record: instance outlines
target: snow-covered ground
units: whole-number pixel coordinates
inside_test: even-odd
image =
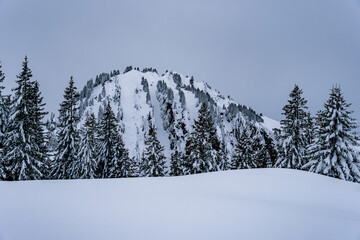
[[[7,240],[51,240],[134,239],[207,239],[247,239],[251,240],[264,239],[288,240],[303,239],[329,240],[334,239],[360,239],[360,185],[306,172],[282,169],[258,169],[221,172],[180,177],[94,180],[73,180],[10,182],[0,182],[0,240]]]

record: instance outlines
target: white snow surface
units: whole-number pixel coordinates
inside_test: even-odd
[[[262,118],[264,121],[265,122],[261,123],[262,126],[270,131],[273,131],[274,128],[279,129],[281,129],[281,125],[279,121],[275,120],[265,116],[262,116]]]
[[[57,240],[140,239],[192,239],[196,240],[205,239],[242,239],[257,240],[264,239],[289,240],[304,239],[329,240],[333,239],[352,240],[360,240],[360,185],[306,172],[286,169],[251,169],[203,174],[179,177],[90,180],[60,180],[46,181],[0,182],[0,240],[7,240]]]

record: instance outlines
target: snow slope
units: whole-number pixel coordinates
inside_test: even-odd
[[[276,128],[277,129],[281,129],[281,125],[279,121],[275,120],[265,116],[262,116],[262,118],[264,122],[260,124],[262,125],[262,126],[271,131]]]
[[[107,239],[197,239],[249,239],[253,240],[266,239],[289,240],[304,239],[329,240],[333,239],[360,240],[360,185],[306,172],[282,169],[254,169],[211,173],[179,177],[91,180],[30,181],[22,182],[0,182],[0,240],[16,240],[31,239],[38,240]]]

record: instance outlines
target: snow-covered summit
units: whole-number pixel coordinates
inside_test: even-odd
[[[201,103],[206,102],[210,108],[217,130],[219,138],[226,144],[228,152],[232,152],[231,138],[233,130],[238,123],[255,123],[270,132],[273,126],[277,126],[276,121],[267,118],[263,118],[252,109],[237,103],[228,97],[224,97],[217,91],[211,88],[207,83],[195,81],[193,77],[189,77],[175,72],[170,72],[160,75],[152,68],[142,70],[129,68],[122,74],[117,73],[109,74],[99,74],[94,81],[90,79],[81,91],[79,100],[81,123],[83,123],[87,114],[94,113],[96,117],[100,119],[107,104],[109,101],[119,121],[125,144],[130,152],[130,156],[139,159],[144,148],[144,135],[148,126],[147,119],[150,114],[157,129],[160,142],[165,148],[165,155],[169,158],[171,153],[170,138],[169,134],[173,129],[173,125],[180,121],[184,123],[186,132],[190,132]],[[183,149],[185,143],[182,139],[176,139],[178,146]]]

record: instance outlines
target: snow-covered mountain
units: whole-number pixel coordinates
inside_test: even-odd
[[[237,103],[229,97],[224,97],[217,91],[211,88],[207,83],[195,81],[192,77],[185,76],[174,72],[167,72],[160,76],[155,69],[149,68],[142,71],[138,69],[127,68],[124,74],[115,71],[110,74],[103,73],[95,77],[95,81],[91,79],[81,91],[78,103],[80,108],[81,124],[85,121],[86,114],[93,113],[100,120],[107,103],[109,102],[119,121],[125,144],[129,150],[131,156],[138,160],[141,156],[144,146],[144,135],[148,127],[148,116],[150,115],[158,131],[158,137],[161,143],[165,148],[165,155],[170,159],[171,149],[175,143],[182,150],[185,145],[186,134],[192,131],[192,126],[197,116],[201,102],[207,102],[211,112],[216,126],[219,138],[225,145],[227,152],[231,154],[233,146],[234,135],[233,130],[241,124],[253,124],[271,133],[272,128],[279,127],[278,122],[266,117],[262,117],[250,108]]]

